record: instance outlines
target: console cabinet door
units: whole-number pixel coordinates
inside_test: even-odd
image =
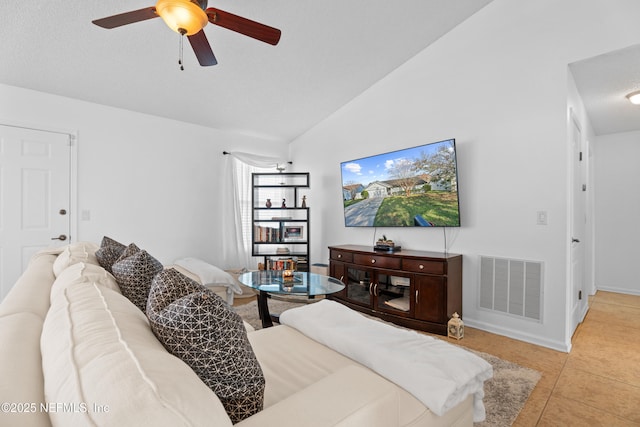
[[[421,320],[442,323],[446,323],[449,317],[446,312],[447,304],[446,278],[441,276],[415,275],[414,279],[415,299],[415,318]]]
[[[411,287],[411,277],[412,275],[396,271],[381,270],[377,272],[372,290],[374,302],[374,309],[390,313],[398,316],[409,317],[413,316],[411,300],[412,296]]]
[[[374,272],[370,269],[360,268],[353,265],[345,264],[346,274],[343,280],[345,284],[344,297],[347,301],[368,307],[371,307],[373,296],[371,290],[373,286],[373,279]]]
[[[330,264],[330,276],[335,278],[341,281],[346,284],[346,267],[344,263],[340,262],[336,262],[332,260]],[[332,295],[342,298],[346,298],[346,292],[344,288],[343,290]]]

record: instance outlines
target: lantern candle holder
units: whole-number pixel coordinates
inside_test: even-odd
[[[454,312],[451,318],[448,322],[448,338],[454,338],[458,340],[464,338],[464,324],[457,312]]]

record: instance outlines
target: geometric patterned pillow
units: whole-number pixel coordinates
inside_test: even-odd
[[[219,398],[234,424],[262,410],[263,406],[265,381],[263,373],[247,337],[247,333],[242,320],[236,312],[232,311],[226,302],[212,291],[206,288],[177,299],[158,311],[151,310],[147,314],[153,331],[168,351],[185,362]]]
[[[118,259],[122,254],[126,248],[126,246],[106,236],[104,236],[101,242],[100,248],[94,253],[100,265],[112,274],[112,266]]]
[[[135,243],[130,243],[122,252],[120,256],[116,261],[124,259],[129,257],[135,254],[141,250]]]
[[[172,268],[167,268],[156,275],[153,279],[147,302],[147,306],[146,311],[148,316],[161,311],[168,305],[181,297],[206,289],[204,286]]]
[[[120,287],[122,294],[126,297],[144,312],[146,312],[147,300],[153,277],[158,273],[163,270],[162,264],[144,250],[139,250],[131,256],[126,257],[122,257],[112,265],[112,271],[114,276]]]

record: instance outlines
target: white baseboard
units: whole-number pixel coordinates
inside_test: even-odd
[[[514,339],[545,347],[562,352],[568,353],[571,349],[571,343],[566,343],[547,339],[547,338],[529,334],[519,331],[479,321],[465,317],[464,322],[465,326],[474,328],[504,336]]]

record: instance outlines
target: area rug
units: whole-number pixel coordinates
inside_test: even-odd
[[[517,417],[541,376],[540,372],[516,364],[485,353],[467,349],[488,361],[493,366],[494,374],[493,378],[485,383],[485,394],[484,403],[487,415],[485,421],[480,423],[474,423],[474,427],[482,427],[511,426]],[[257,303],[253,301],[233,308],[242,318],[256,329],[262,328],[258,315]],[[272,299],[268,302],[270,313],[280,313],[288,309],[299,306],[302,304]]]

